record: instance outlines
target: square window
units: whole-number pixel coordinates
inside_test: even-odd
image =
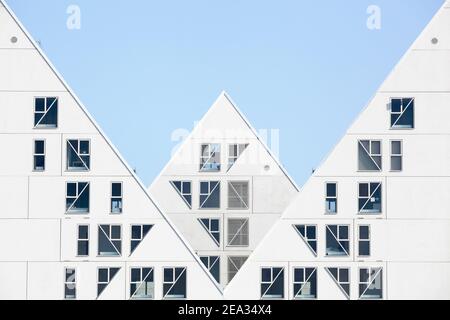
[[[391,98],[391,119],[390,123],[392,129],[414,129],[414,110],[415,98]]]
[[[36,97],[34,103],[34,128],[57,128],[58,124],[58,99],[55,97]]]

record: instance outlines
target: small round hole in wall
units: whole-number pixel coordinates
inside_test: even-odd
[[[437,39],[439,38],[433,38],[431,41],[431,43],[435,45],[436,44],[437,44],[439,40]]]
[[[270,170],[270,166],[269,165],[265,165],[264,168],[265,171],[269,171]]]
[[[14,44],[17,43],[18,39],[16,36],[13,36],[13,38],[12,36],[10,40],[12,44],[13,42]]]

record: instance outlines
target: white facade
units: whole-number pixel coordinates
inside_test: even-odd
[[[222,291],[192,250],[149,196],[145,189],[72,92],[51,65],[2,0],[0,6],[0,150],[2,150],[0,172],[0,197],[2,205],[0,212],[0,299],[128,299],[132,298],[163,299],[175,298],[200,299],[222,299]]]
[[[447,204],[450,193],[450,34],[450,2],[447,1],[380,88],[372,100],[324,162],[315,172],[275,226],[256,249],[238,274],[225,290],[225,298],[233,299],[450,299],[450,210]]]
[[[150,193],[211,270],[215,278],[224,287],[279,218],[281,214],[298,192],[296,185],[268,149],[265,144],[226,93],[222,93],[188,138],[183,143],[149,189]],[[201,219],[212,219],[213,223],[202,223]]]

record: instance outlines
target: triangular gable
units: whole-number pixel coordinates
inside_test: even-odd
[[[34,96],[57,95],[66,108],[60,108],[63,118],[78,119],[64,124],[64,128],[56,128],[55,132],[60,133],[64,139],[69,139],[73,136],[92,139],[91,144],[98,148],[98,154],[104,155],[105,159],[97,159],[97,164],[104,163],[108,169],[103,174],[102,169],[98,165],[99,175],[110,176],[109,180],[103,181],[100,177],[86,175],[85,180],[89,181],[98,179],[99,183],[109,183],[113,176],[127,181],[135,198],[129,202],[148,208],[136,213],[135,217],[143,217],[162,220],[154,228],[154,238],[163,240],[157,243],[170,242],[164,255],[159,258],[166,258],[169,263],[174,260],[185,261],[196,268],[189,271],[197,276],[199,280],[206,286],[205,290],[212,294],[211,298],[221,298],[221,290],[197,256],[147,192],[145,187],[78,98],[27,31],[4,1],[0,0],[0,69],[3,73],[0,77],[0,87],[2,91],[0,103],[10,105],[13,101],[17,104],[25,106],[23,110],[9,114],[3,114],[0,120],[0,126],[4,132],[33,132],[30,125],[22,128],[14,127],[14,123],[23,123],[23,118],[28,116],[32,109],[29,101],[25,99],[23,104],[15,94],[19,95],[21,91],[28,93],[35,93]],[[30,178],[30,194],[35,192],[45,198],[45,192],[37,183],[33,188],[33,183],[36,179]],[[162,250],[144,240],[141,247],[156,247],[150,252],[149,257]],[[53,183],[57,181],[51,177],[40,178],[40,182],[47,179],[46,183]],[[14,71],[20,65],[21,70],[27,70],[27,77],[23,77],[23,73]],[[33,199],[30,199],[30,209],[29,214],[33,216]],[[42,212],[36,212],[36,218],[45,218]],[[15,121],[15,116],[22,121]],[[63,229],[67,221],[63,221]],[[171,256],[170,250],[175,250]],[[61,190],[65,187],[61,184]],[[55,205],[50,202],[50,206]]]
[[[254,275],[261,266],[310,265],[319,266],[322,273],[328,267],[327,262],[336,260],[325,260],[325,229],[327,225],[354,225],[355,229],[349,237],[355,243],[348,260],[343,259],[336,267],[351,266],[354,273],[365,264],[351,258],[352,253],[357,257],[357,225],[370,224],[377,232],[376,244],[381,248],[378,256],[364,261],[371,267],[380,269],[386,261],[413,261],[411,255],[405,254],[410,247],[422,247],[425,252],[416,252],[417,264],[423,259],[435,261],[448,260],[444,253],[447,248],[440,252],[424,249],[434,247],[435,240],[415,245],[414,241],[420,241],[415,234],[404,231],[416,230],[415,219],[420,219],[421,229],[426,230],[429,238],[446,239],[444,230],[448,223],[448,211],[444,204],[439,206],[447,197],[450,186],[448,165],[437,163],[435,151],[448,149],[448,140],[440,136],[450,134],[448,122],[450,94],[450,18],[450,1],[447,0],[380,87],[371,101],[349,128],[344,136],[306,182],[301,191],[284,212],[281,218],[253,252],[241,271],[225,289],[225,298],[230,299],[258,299],[259,279]],[[371,220],[358,220],[358,186],[359,182],[387,183],[391,184],[382,191],[382,212]],[[380,140],[383,144],[383,169],[379,172],[358,171],[358,141],[365,139]],[[391,98],[415,98],[415,121],[413,130],[392,130],[390,126]],[[310,258],[308,248],[299,246],[292,224],[318,224],[318,245],[320,253],[315,261]],[[390,171],[390,141],[402,140],[409,153],[408,158],[417,165],[405,166],[400,174]],[[326,213],[325,192],[327,182],[338,182],[338,194],[342,196],[337,214]],[[322,289],[322,299],[340,299],[337,295],[330,294]],[[408,293],[391,290],[392,296],[403,299]],[[389,287],[407,285],[397,277]],[[435,287],[434,291],[442,297],[448,295]],[[357,287],[358,280],[355,276],[352,283]],[[352,293],[352,298],[359,298],[358,293]],[[391,209],[386,216],[387,202]],[[442,159],[446,159],[446,154],[441,151]],[[445,223],[435,219],[447,219]],[[403,231],[403,239],[397,236]],[[435,166],[426,165],[433,162]]]

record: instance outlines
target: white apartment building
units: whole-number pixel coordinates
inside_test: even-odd
[[[217,281],[223,288],[233,278],[258,244],[277,221],[282,213],[298,192],[298,188],[260,137],[226,93],[222,93],[216,101],[175,153],[167,165],[149,188],[150,193],[184,236]]]
[[[342,139],[312,176],[275,226],[256,249],[241,270],[225,290],[225,298],[231,299],[450,299],[450,209],[447,205],[450,195],[450,2],[446,2],[381,86],[367,107],[348,130]]]
[[[4,2],[0,0],[0,160],[0,199],[2,206],[0,213],[0,299],[222,299],[221,289],[196,255],[149,196],[144,187],[83,106]]]

